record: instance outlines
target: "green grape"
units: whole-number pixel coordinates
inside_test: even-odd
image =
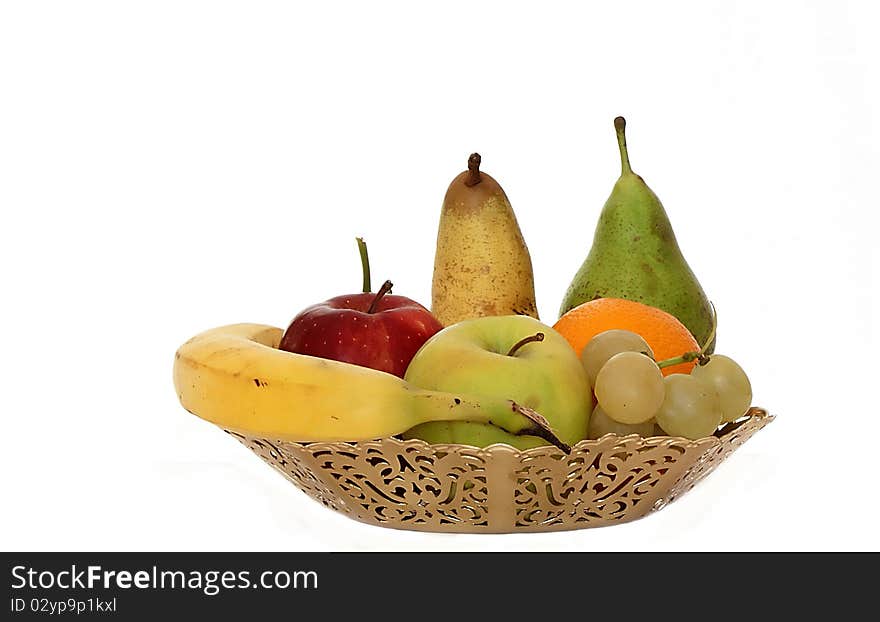
[[[668,435],[684,437],[693,440],[712,435],[720,424],[722,417],[720,401],[717,393],[710,387],[687,374],[672,374],[664,378],[666,394],[661,407],[656,414],[656,420],[659,425]]]
[[[645,422],[638,424],[625,424],[619,423],[610,418],[598,405],[594,410],[590,418],[588,433],[588,439],[597,439],[609,433],[613,433],[622,436],[633,434],[637,434],[643,437],[647,437],[654,436],[655,422],[653,418]]]
[[[591,339],[581,352],[581,360],[590,380],[591,386],[595,386],[596,377],[604,364],[614,355],[625,351],[638,352],[646,352],[653,358],[653,352],[645,340],[639,335],[630,331],[618,329],[612,329],[598,334]]]
[[[596,379],[595,393],[599,404],[604,412],[616,422],[626,424],[636,424],[643,423],[651,419],[663,403],[665,391],[662,374],[654,361],[641,353],[628,351],[615,354],[601,368]]]
[[[752,396],[752,391],[749,379],[740,366],[727,356],[713,354],[705,365],[696,365],[691,372],[691,376],[713,388],[719,394],[723,421],[728,422],[734,421],[746,413],[751,404]]]

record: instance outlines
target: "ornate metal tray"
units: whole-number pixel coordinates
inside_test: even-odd
[[[633,520],[660,509],[689,490],[737,448],[775,418],[762,409],[753,407],[742,419],[722,426],[713,436],[693,441],[678,437],[659,436],[647,438],[609,434],[599,439],[579,441],[568,455],[552,446],[523,450],[500,444],[482,449],[464,445],[431,445],[419,440],[386,439],[353,443],[297,443],[269,440],[228,432],[315,500],[354,519],[377,526],[423,531],[483,533],[541,532],[611,525]]]

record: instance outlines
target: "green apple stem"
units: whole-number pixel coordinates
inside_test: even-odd
[[[468,176],[464,182],[466,186],[471,187],[476,185],[481,182],[480,170],[479,169],[481,162],[481,157],[479,153],[472,153],[468,160]]]
[[[379,302],[386,294],[390,292],[393,286],[392,282],[390,280],[386,280],[381,287],[372,301],[367,311],[370,314],[374,313]]]
[[[535,334],[524,338],[519,341],[512,346],[506,355],[507,356],[514,356],[520,348],[529,343],[538,342],[542,342],[545,337],[544,333],[539,332]]]
[[[705,365],[710,360],[709,356],[704,353],[715,338],[717,326],[717,313],[714,304],[710,303],[712,314],[712,325],[710,333],[704,342],[699,351],[693,352],[688,352],[680,356],[657,362],[657,366],[661,369],[671,366],[696,360],[699,365]]]
[[[626,122],[624,117],[619,116],[614,119],[614,124],[616,132],[619,148],[621,160],[622,174],[631,174],[632,172],[628,156],[625,133]]]
[[[363,238],[357,237],[356,239],[359,251],[362,267],[362,275],[363,279],[362,284],[362,289],[363,293],[369,293],[371,290],[371,280],[369,259],[366,244]]]

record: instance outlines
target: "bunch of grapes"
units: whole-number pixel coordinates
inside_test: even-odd
[[[724,355],[706,355],[700,352],[683,353],[683,357],[657,362],[649,345],[638,334],[623,330],[609,330],[595,336],[584,348],[581,358],[588,375],[598,403],[590,422],[589,438],[598,438],[610,432],[623,435],[636,433],[642,436],[664,434],[695,439],[712,435],[721,423],[733,421],[744,415],[751,404],[752,392],[748,377],[736,362]],[[675,373],[664,377],[661,368],[684,360],[697,360],[690,374]]]

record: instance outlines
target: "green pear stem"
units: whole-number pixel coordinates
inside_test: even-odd
[[[466,186],[473,187],[481,182],[480,170],[479,169],[481,162],[481,157],[479,153],[472,153],[468,160],[468,175],[464,182]]]
[[[625,134],[626,121],[624,117],[619,116],[614,119],[614,124],[620,153],[621,161],[622,175],[633,173],[629,160]]]
[[[371,291],[371,280],[369,259],[366,244],[363,238],[357,237],[356,239],[360,256],[362,267],[362,293],[368,293]]]
[[[374,313],[379,302],[386,294],[390,292],[393,286],[392,282],[390,280],[386,280],[381,287],[372,301],[367,311],[368,315]]]
[[[535,334],[524,338],[519,341],[512,346],[506,355],[507,356],[514,356],[520,348],[529,343],[538,342],[542,342],[545,337],[544,333],[539,332]]]
[[[705,365],[710,360],[709,356],[704,353],[715,338],[717,327],[717,313],[714,306],[710,301],[710,305],[712,312],[712,321],[711,330],[700,350],[695,352],[688,352],[680,356],[657,362],[657,366],[661,369],[675,365],[690,362],[696,360],[699,365]]]

